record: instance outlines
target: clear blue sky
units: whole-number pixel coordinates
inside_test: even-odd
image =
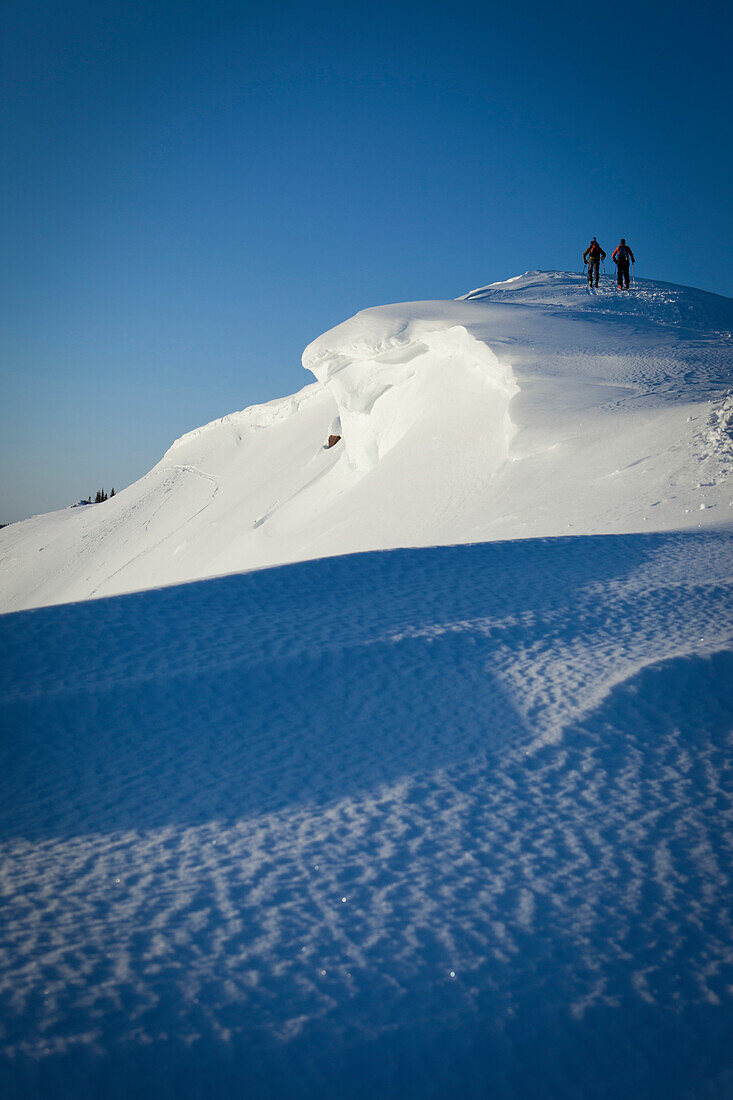
[[[101,486],[121,488],[151,468],[175,437],[220,415],[296,390],[309,380],[299,363],[305,343],[365,306],[394,301],[456,296],[478,285],[536,268],[575,269],[592,234],[608,249],[624,234],[637,252],[637,274],[731,294],[731,5],[720,3],[472,3],[280,3],[126,0],[5,0],[0,15],[2,90],[1,451],[0,523],[66,505]]]

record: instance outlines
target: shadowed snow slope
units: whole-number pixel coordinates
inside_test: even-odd
[[[319,380],[296,395],[225,417],[178,440],[151,473],[106,503],[36,517],[0,531],[0,608],[5,611],[130,591],[261,566],[362,550],[565,534],[616,533],[719,525],[732,517],[726,478],[733,457],[730,347],[733,313],[731,300],[695,290],[640,280],[634,294],[619,294],[608,281],[593,293],[576,274],[536,272],[471,292],[462,300],[402,304],[366,310],[313,342],[304,352],[304,364]],[[330,450],[324,447],[336,416],[343,440]]]
[[[352,555],[0,618],[0,701],[5,727],[0,764],[0,844],[3,891],[0,1090],[5,1098],[295,1098],[514,1098],[726,1097],[731,1095],[733,957],[730,726],[733,683],[730,534],[712,531],[530,540]]]

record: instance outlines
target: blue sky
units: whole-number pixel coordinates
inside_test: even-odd
[[[66,505],[102,486],[120,489],[147,471],[177,436],[222,414],[296,390],[310,380],[299,364],[304,344],[363,307],[386,302],[457,296],[473,287],[535,268],[576,269],[591,234],[610,250],[624,234],[636,251],[638,274],[731,295],[731,56],[733,17],[724,3],[549,4],[284,3],[268,6],[221,2],[5,0],[0,18],[3,113],[0,304],[2,372],[0,523]]]

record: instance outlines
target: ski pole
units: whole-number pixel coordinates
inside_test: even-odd
[[[635,265],[633,261],[632,262],[632,286],[634,290],[635,288]]]

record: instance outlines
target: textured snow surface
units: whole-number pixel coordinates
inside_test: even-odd
[[[0,611],[6,611],[132,591],[263,566],[363,550],[574,534],[616,533],[716,526],[733,519],[730,485],[733,304],[728,298],[639,279],[634,294],[619,294],[609,279],[591,293],[580,275],[536,271],[474,292],[459,301],[418,302],[367,309],[311,343],[302,359],[315,381],[298,394],[224,417],[179,439],[150,473],[103,505],[66,510],[11,525],[0,532]],[[330,434],[343,435],[336,447],[326,449]]]
[[[367,310],[316,340],[303,355],[316,381],[294,396],[227,416],[180,439],[145,478],[106,503],[35,518],[0,531],[0,699],[0,1094],[4,1100],[119,1100],[153,1095],[158,1100],[413,1100],[725,1099],[733,1095],[733,603],[731,301],[701,292],[640,281],[634,295],[588,291],[577,275],[530,273],[450,302],[412,303]]]
[[[0,980],[4,1053],[0,1073],[3,1097],[169,1097],[693,1097],[730,1095],[733,985],[731,704],[733,700],[731,534],[714,531],[538,540],[353,555],[1,618],[2,706],[7,731],[0,768],[3,910]]]

